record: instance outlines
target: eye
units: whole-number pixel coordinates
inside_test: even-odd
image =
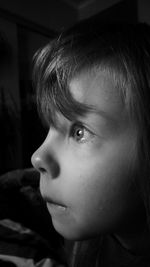
[[[92,136],[93,136],[95,135],[84,126],[79,124],[73,124],[71,128],[70,135],[76,142],[85,142],[89,140]]]

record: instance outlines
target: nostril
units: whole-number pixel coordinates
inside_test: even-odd
[[[41,167],[40,168],[39,166],[38,171],[43,174],[44,173],[46,172],[46,169],[45,169]]]

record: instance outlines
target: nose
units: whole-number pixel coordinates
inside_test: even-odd
[[[41,174],[47,174],[52,178],[56,178],[59,176],[60,170],[60,166],[53,150],[47,142],[44,142],[34,153],[31,158],[31,161],[34,168],[38,170]]]

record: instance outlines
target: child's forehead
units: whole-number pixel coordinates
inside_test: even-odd
[[[115,87],[113,80],[113,78],[104,71],[96,71],[84,70],[74,76],[70,81],[69,86],[69,90],[74,100],[82,106],[79,107],[87,107],[83,113],[79,114],[77,106],[73,106],[71,110],[67,109],[67,112],[59,112],[59,110],[55,110],[55,116],[54,121],[55,127],[60,128],[64,128],[62,126],[66,119],[68,119],[70,112],[73,112],[73,117],[68,120],[72,121],[77,120],[84,122],[94,121],[98,124],[103,122],[108,125],[112,125],[119,128],[129,121],[128,113],[127,112],[124,104],[120,96],[118,88]]]
[[[96,107],[96,106],[105,110],[109,109],[112,107],[114,111],[116,108],[116,112],[120,110],[121,111],[124,107],[124,106],[121,95],[121,90],[119,90],[118,86],[116,86],[113,76],[108,71],[96,68],[92,68],[94,69],[85,69],[81,71],[72,78],[70,82],[69,87],[71,93],[74,99],[79,102],[82,103],[86,104],[90,106]]]
[[[115,81],[114,76],[110,71],[108,72],[106,68],[98,67],[97,66],[92,68],[83,68],[73,73],[60,88],[58,84],[53,88],[57,90],[57,94],[53,94],[56,91],[46,91],[51,93],[49,97],[44,98],[43,104],[41,109],[45,119],[48,124],[56,125],[57,118],[56,113],[59,112],[65,117],[71,121],[79,120],[87,115],[93,114],[93,112],[97,114],[103,115],[111,120],[116,120],[123,115],[125,108],[124,102],[119,89]],[[45,108],[45,103],[47,104]],[[45,95],[42,96],[45,97]],[[47,100],[50,99],[50,101]]]

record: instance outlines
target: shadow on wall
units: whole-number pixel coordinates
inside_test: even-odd
[[[13,99],[5,89],[4,87],[0,87],[0,123],[1,127],[0,136],[0,173],[3,173],[12,169],[18,168],[17,167],[18,163],[16,159],[16,152],[18,141],[18,135],[20,135],[20,119],[19,114],[17,110],[17,108]]]
[[[11,47],[2,32],[0,34],[0,126],[1,124],[0,133],[0,174],[16,169],[30,167],[31,163],[30,159],[32,154],[37,148],[41,140],[45,135],[45,131],[38,117],[32,85],[32,82],[26,78],[26,80],[20,81],[20,92],[21,110],[19,109],[15,99],[13,95],[13,83],[11,90],[8,90],[6,81],[6,77],[9,81],[9,74],[8,67],[13,59],[11,52]],[[5,76],[5,79],[2,78]]]
[[[16,106],[15,101],[5,86],[3,79],[4,73],[4,71],[6,76],[7,68],[7,64],[9,64],[12,59],[11,48],[4,34],[1,31],[0,36],[0,126],[1,124],[0,133],[0,173],[3,173],[16,167],[17,167],[16,152],[18,139],[18,135],[20,130],[19,113],[17,109],[17,104]],[[8,80],[9,78],[9,72],[8,74]]]

